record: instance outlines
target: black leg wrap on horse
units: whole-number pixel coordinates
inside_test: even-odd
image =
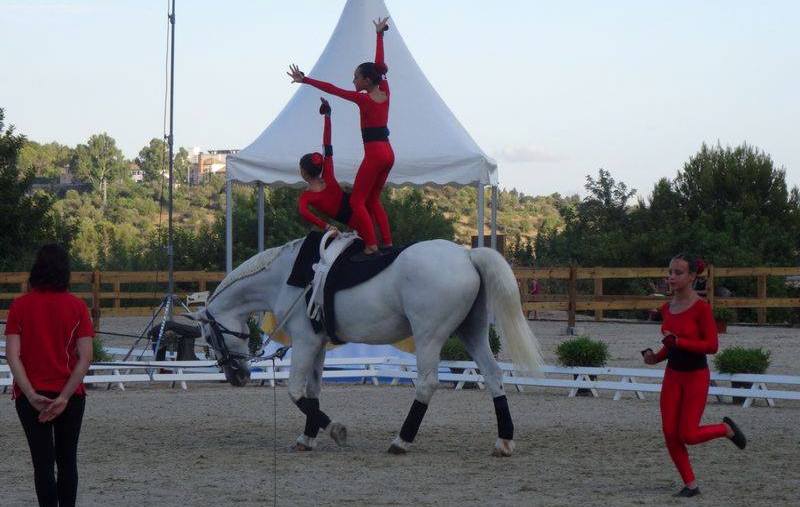
[[[502,439],[513,440],[514,428],[506,396],[504,394],[493,399],[498,426],[498,436]]]
[[[402,440],[409,443],[413,442],[426,412],[429,406],[416,400],[414,400],[411,408],[401,428],[400,435]]]
[[[298,400],[296,404],[302,413],[306,415],[306,422],[304,432],[305,435],[311,438],[316,438],[320,428],[325,429],[331,422],[328,416],[319,409],[319,399],[313,398],[307,398],[303,397]]]

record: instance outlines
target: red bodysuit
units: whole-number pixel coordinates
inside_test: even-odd
[[[382,240],[385,245],[393,244],[387,215],[380,202],[380,194],[387,180],[390,171],[394,163],[394,154],[388,139],[388,131],[387,127],[390,96],[388,82],[384,77],[379,84],[379,89],[385,93],[388,99],[380,103],[373,100],[367,93],[345,90],[328,83],[304,77],[303,82],[324,91],[355,103],[359,108],[365,155],[356,175],[350,200],[353,217],[353,225],[367,246],[378,245],[371,216],[375,219],[381,232]],[[377,34],[375,65],[385,73],[386,69],[383,52],[383,32]]]
[[[718,336],[710,305],[701,299],[681,313],[672,314],[667,303],[661,307],[662,323],[661,332],[670,332],[677,337],[675,347],[662,347],[655,356],[657,361],[668,360],[662,385],[660,403],[662,418],[662,427],[668,451],[685,484],[691,483],[695,479],[685,444],[693,445],[726,436],[727,427],[723,424],[699,426],[708,396],[710,376],[705,354],[715,354],[718,348]]]
[[[329,115],[324,115],[323,142],[325,154],[323,161],[322,176],[326,187],[321,191],[314,191],[306,190],[300,194],[298,206],[300,215],[309,222],[325,230],[327,224],[309,210],[309,206],[326,215],[335,218],[353,228],[349,204],[346,199],[347,195],[341,188],[335,177],[331,141],[331,121]]]

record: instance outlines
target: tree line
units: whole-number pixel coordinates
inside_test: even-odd
[[[703,144],[676,172],[674,178],[660,178],[648,193],[637,192],[604,169],[586,177],[585,196],[527,196],[513,189],[500,191],[498,231],[506,236],[506,255],[511,263],[524,266],[665,266],[678,251],[696,253],[717,266],[796,266],[800,249],[800,192],[787,184],[785,169],[776,165],[768,153],[747,143],[735,147]],[[30,141],[6,124],[0,108],[0,211],[7,225],[0,230],[0,271],[23,271],[29,268],[32,254],[43,241],[57,241],[68,245],[76,269],[153,270],[165,268],[166,205],[163,172],[168,163],[166,145],[162,139],[152,139],[133,160],[126,160],[111,136],[102,132],[73,148],[56,143],[42,144]],[[454,239],[466,245],[474,231],[476,194],[474,188],[389,189],[383,197],[398,244],[434,238]],[[224,179],[214,175],[200,186],[177,185],[174,194],[176,269],[224,269]],[[265,235],[267,248],[304,235],[308,228],[296,212],[298,189],[280,188],[265,190]],[[255,253],[257,239],[256,196],[251,187],[234,186],[234,251],[237,264]],[[87,191],[69,190],[63,195],[31,190],[35,179],[58,176],[65,166],[89,186]],[[189,168],[188,152],[181,147],[175,158],[176,182],[185,182]],[[743,294],[754,289],[754,281],[730,280],[722,283]],[[604,290],[646,291],[646,287],[611,281]],[[770,294],[786,292],[785,282],[770,279]],[[131,177],[133,169],[142,172],[145,181],[136,184]]]

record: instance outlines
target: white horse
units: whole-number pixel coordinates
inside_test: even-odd
[[[538,343],[523,315],[515,278],[508,264],[500,254],[489,248],[466,249],[449,241],[433,240],[414,244],[403,251],[389,267],[365,283],[336,293],[334,300],[337,335],[344,341],[373,344],[389,344],[413,335],[417,360],[416,396],[405,422],[388,450],[392,453],[406,453],[414,439],[438,383],[438,367],[442,346],[451,335],[457,334],[480,369],[493,399],[498,425],[498,435],[493,452],[496,456],[510,456],[514,450],[513,426],[502,382],[502,373],[489,346],[489,315],[493,313],[503,346],[519,370],[538,373],[542,363]],[[284,328],[292,340],[291,370],[288,385],[289,396],[306,416],[306,428],[295,444],[295,450],[313,450],[319,430],[327,431],[337,444],[343,445],[347,435],[345,425],[331,421],[318,406],[327,335],[313,331],[302,301],[290,311],[304,290],[286,283],[303,240],[296,240],[258,254],[227,275],[209,299],[205,307],[193,315],[202,323],[203,335],[214,349],[230,383],[241,387],[249,378],[246,319],[254,312],[270,311],[281,321],[291,312]]]

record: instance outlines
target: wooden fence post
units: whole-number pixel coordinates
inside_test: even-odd
[[[714,294],[715,290],[714,267],[711,263],[707,267],[706,295],[707,301],[712,308],[714,307]]]
[[[114,307],[115,309],[119,309],[121,306],[120,298],[121,296],[120,291],[121,293],[121,285],[120,281],[115,281],[113,285],[114,291],[115,292]]]
[[[92,275],[92,309],[91,314],[95,331],[98,331],[100,327],[100,319],[101,315],[100,308],[100,272],[95,270]]]
[[[603,296],[603,278],[597,276],[594,280],[594,292],[595,296]],[[603,309],[595,309],[595,321],[603,321]]]
[[[570,264],[570,269],[568,287],[568,334],[573,334],[576,326],[576,310],[577,288],[577,268],[574,264]]]
[[[766,300],[767,296],[767,275],[758,275],[757,284],[757,297],[761,300]],[[766,324],[767,320],[767,307],[759,307],[757,310],[757,321],[758,325],[762,325]]]

